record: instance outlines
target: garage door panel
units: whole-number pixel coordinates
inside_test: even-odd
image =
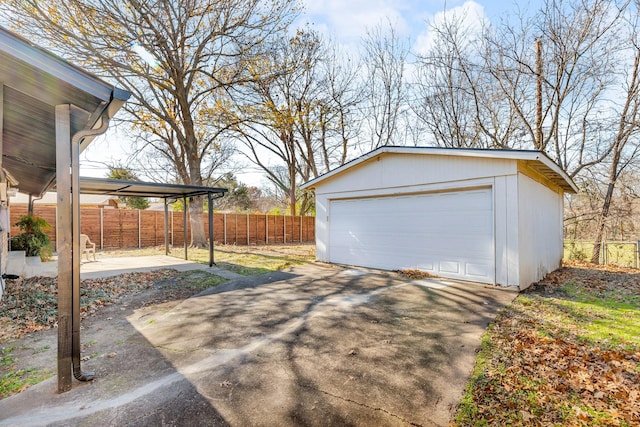
[[[336,200],[331,200],[329,225],[330,237],[330,248],[329,257],[331,262],[358,265],[386,269],[417,269],[444,276],[489,282],[493,282],[493,219],[491,189],[379,198]]]
[[[466,263],[466,271],[465,273],[467,276],[486,277],[490,276],[489,266],[485,263],[479,264],[480,263],[475,263],[469,262],[471,263]]]
[[[442,261],[441,263],[440,261],[440,266],[439,271],[443,273],[458,274],[460,273],[460,263],[458,262],[446,261]]]

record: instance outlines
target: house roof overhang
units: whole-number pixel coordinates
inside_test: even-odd
[[[485,149],[461,149],[455,148],[421,147],[384,146],[363,155],[335,169],[305,183],[301,187],[302,189],[313,190],[327,180],[331,179],[380,155],[397,154],[468,157],[484,158],[507,159],[525,162],[527,166],[568,193],[578,193],[578,188],[568,175],[542,151],[532,150],[507,150]]]
[[[0,113],[2,168],[21,192],[39,197],[54,184],[56,171],[55,105],[71,105],[71,133],[100,128],[104,120],[112,118],[130,96],[129,92],[117,88],[0,26]],[[90,143],[93,137],[88,136],[79,141],[81,151]]]

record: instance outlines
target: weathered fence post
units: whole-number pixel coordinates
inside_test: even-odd
[[[138,248],[141,249],[142,247],[141,227],[141,211],[142,210],[138,209]]]
[[[100,249],[103,250],[104,248],[104,209],[100,207],[100,213],[99,217],[100,225]]]

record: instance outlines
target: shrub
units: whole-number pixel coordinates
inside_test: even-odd
[[[11,239],[11,250],[24,250],[27,256],[41,256],[41,254],[47,256],[47,250],[43,252],[43,248],[50,247],[50,240],[47,234],[43,230],[51,227],[44,219],[33,215],[23,215],[15,225],[23,232]]]

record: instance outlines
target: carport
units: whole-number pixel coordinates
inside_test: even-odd
[[[0,273],[4,273],[8,246],[7,233],[9,228],[8,203],[8,188],[13,187],[36,198],[55,186],[57,193],[58,258],[58,392],[71,390],[72,376],[81,381],[91,380],[94,374],[81,371],[80,360],[80,193],[150,196],[164,198],[165,204],[171,199],[208,195],[211,219],[214,199],[223,196],[226,189],[88,178],[79,179],[79,155],[94,138],[107,130],[110,121],[130,96],[129,92],[115,87],[1,27],[0,28],[0,148],[2,155],[0,163],[0,241],[2,248],[0,259]],[[213,263],[213,239],[210,239],[210,262]],[[4,289],[4,284],[0,278],[0,289]]]
[[[95,194],[128,197],[132,196],[141,197],[152,197],[162,199],[164,203],[164,232],[165,254],[169,254],[168,217],[168,203],[179,200],[183,200],[183,206],[187,206],[187,199],[193,197],[206,196],[208,201],[208,215],[209,225],[208,229],[209,245],[209,267],[214,265],[214,235],[213,218],[214,200],[222,197],[229,190],[222,188],[188,185],[108,179],[89,177],[80,177],[80,194]],[[184,253],[185,261],[188,257],[188,248],[187,237],[184,241]],[[183,209],[184,230],[187,231],[187,210]]]

